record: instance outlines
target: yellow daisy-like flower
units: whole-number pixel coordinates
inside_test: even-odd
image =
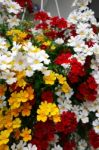
[[[43,45],[48,46],[52,45],[51,44],[51,41],[47,41],[43,43]]]
[[[59,109],[56,104],[52,103],[47,103],[47,101],[43,102],[42,101],[41,105],[40,105],[38,110],[37,111],[37,121],[39,121],[46,122],[48,118],[50,118],[55,122],[59,122],[60,120],[60,114]]]
[[[67,82],[65,82],[62,86],[62,91],[65,93],[69,93],[71,89]]]
[[[16,42],[22,43],[25,42],[25,38],[27,37],[27,33],[24,32],[20,30],[16,29],[13,29],[7,32],[7,36],[12,36],[12,40]]]
[[[0,84],[0,96],[3,96],[4,95],[7,88],[5,84]]]
[[[18,118],[16,118],[12,123],[12,125],[13,129],[20,128],[21,124],[21,120]]]
[[[56,79],[56,74],[55,73],[51,71],[49,75],[45,75],[43,78],[45,82],[45,84],[53,85]]]
[[[60,84],[64,84],[66,81],[66,77],[62,76],[64,75],[56,74],[56,76]]]
[[[9,138],[10,134],[9,130],[3,130],[5,131],[1,131],[0,136],[0,145],[7,144],[9,142]]]
[[[21,134],[20,135],[22,138],[23,136],[23,141],[26,142],[31,140],[32,138],[31,133],[31,129],[26,128],[24,129],[23,129]]]

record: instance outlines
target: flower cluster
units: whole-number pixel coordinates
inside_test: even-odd
[[[40,11],[34,14],[34,18],[31,22],[25,18],[25,10],[27,6],[31,12],[32,10],[32,5],[31,0],[26,0],[22,1],[16,0],[16,2],[9,0],[1,0],[0,3],[1,10],[0,35],[0,150],[53,150],[86,150],[99,148],[99,25],[95,19],[93,11],[89,9],[87,5],[89,4],[90,0],[83,0],[75,1],[74,5],[78,7],[69,15],[68,20],[66,20],[57,16],[53,17],[48,13],[44,11]]]

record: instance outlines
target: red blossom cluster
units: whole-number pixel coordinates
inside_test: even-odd
[[[53,141],[54,139],[54,131],[55,133],[54,123],[50,121],[48,121],[44,123],[42,122],[38,122],[34,127],[34,132],[33,137],[31,143],[36,145],[38,149],[39,150],[47,150],[48,146],[49,146],[49,142]]]
[[[89,144],[95,149],[99,148],[99,135],[95,133],[95,131],[94,130],[90,130],[89,135]]]
[[[63,112],[61,116],[61,122],[57,123],[56,126],[56,130],[59,132],[61,132],[67,135],[68,134],[72,133],[76,130],[77,126],[77,122],[75,113],[71,112]]]
[[[22,7],[27,7],[30,12],[33,12],[33,5],[32,0],[14,0],[18,3],[20,3],[18,4]]]
[[[95,79],[94,80],[93,76],[89,76],[86,82],[83,83],[79,85],[78,90],[78,91],[77,95],[76,95],[78,99],[83,100],[87,100],[92,101],[96,100],[97,90],[96,92],[97,88],[97,85]]]
[[[39,11],[41,12],[37,12],[34,16],[34,19],[37,20],[41,21],[41,23],[40,23],[36,26],[37,30],[38,28],[41,29],[47,29],[48,25],[51,25],[49,26],[53,28],[54,27],[60,29],[66,29],[68,26],[68,22],[63,18],[59,18],[58,16],[54,17],[49,16],[47,12],[43,11]]]
[[[53,101],[53,93],[49,90],[45,90],[47,91],[43,91],[41,95],[41,97],[42,101],[46,101],[50,103],[54,102]]]
[[[69,58],[73,55],[69,52],[65,53],[63,53],[58,56],[55,60],[54,63],[60,65],[65,63],[66,64],[70,64],[70,71],[68,75],[68,78],[71,83],[75,83],[79,81],[80,77],[83,77],[85,74],[84,66],[79,62],[78,62],[76,58]]]
[[[70,63],[70,59],[69,58],[73,55],[69,52],[65,53],[63,53],[58,55],[54,62],[55,64],[60,65],[66,63]]]
[[[79,82],[79,79],[85,75],[85,71],[83,65],[79,62],[78,62],[76,58],[72,58],[74,59],[71,59],[70,66],[71,64],[71,69],[68,75],[69,80],[72,84],[73,83]]]
[[[75,141],[71,140],[73,141],[69,141],[65,142],[64,147],[63,145],[63,150],[74,150],[76,148],[76,144]]]

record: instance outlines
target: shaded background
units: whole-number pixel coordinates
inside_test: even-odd
[[[74,8],[73,6],[72,8],[72,4],[74,0],[57,0],[58,2],[61,15],[63,17],[67,18],[70,13]],[[53,16],[58,15],[55,3],[55,0],[44,0],[44,9],[48,11],[49,13],[50,11]],[[94,10],[96,18],[99,20],[99,0],[93,0],[91,6],[90,4],[90,8],[92,8]],[[33,2],[39,4],[40,7],[40,4],[41,0],[32,0]]]

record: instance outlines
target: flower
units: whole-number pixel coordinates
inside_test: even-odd
[[[63,150],[63,148],[59,145],[54,145],[54,149],[53,147],[52,150]]]
[[[38,111],[37,109],[37,115],[38,113],[37,117],[37,121],[41,121],[46,122],[47,120],[47,118],[53,118],[51,119],[55,122],[59,122],[60,120],[60,115],[58,107],[57,108],[56,104],[52,103],[48,103],[46,100],[45,102],[41,102],[41,106],[40,104]]]
[[[98,147],[99,149],[99,135],[95,133],[95,131],[94,130],[90,130],[89,133],[89,142],[93,148],[97,149]]]
[[[20,135],[23,139],[24,142],[30,141],[32,138],[31,133],[31,129],[26,128],[24,129],[23,129],[21,133],[20,134]]]
[[[57,123],[56,124],[56,130],[59,132],[61,132],[65,134],[69,134],[75,131],[77,127],[77,122],[75,113],[71,112],[67,111],[69,112],[63,112],[61,115],[61,122]]]
[[[50,71],[50,74],[43,77],[43,78],[45,82],[45,84],[48,84],[53,85],[56,79],[56,74],[54,72]]]
[[[64,43],[64,40],[62,38],[58,38],[55,40],[55,44],[56,43],[60,45]]]
[[[41,12],[37,12],[34,17],[35,20],[38,20],[43,22],[50,19],[50,18],[49,14],[44,11],[39,11]]]
[[[97,119],[93,121],[93,127],[96,133],[98,134],[99,132],[99,120]]]
[[[5,131],[1,131],[0,134],[0,146],[4,144],[7,144],[9,142],[9,138],[10,134],[9,130],[3,130]]]
[[[50,90],[45,90],[47,91],[42,91],[41,97],[42,101],[46,101],[50,103],[52,103],[54,99],[53,94]]]

